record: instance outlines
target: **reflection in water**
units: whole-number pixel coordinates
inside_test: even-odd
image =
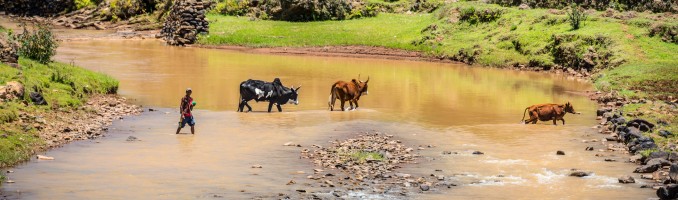
[[[407,145],[431,145],[436,147],[416,151],[421,157],[416,165],[406,165],[399,171],[417,176],[428,176],[433,173],[442,175],[460,186],[440,193],[414,194],[411,198],[438,199],[611,199],[625,198],[638,199],[651,196],[653,191],[640,189],[638,185],[620,185],[609,181],[634,170],[632,165],[604,162],[593,154],[604,154],[608,157],[619,156],[611,153],[582,151],[588,144],[580,142],[582,135],[600,136],[592,132],[595,104],[574,93],[590,89],[590,85],[538,73],[506,71],[451,64],[365,59],[265,55],[206,49],[169,47],[154,41],[82,41],[61,44],[56,60],[68,61],[74,60],[76,64],[109,74],[121,81],[120,93],[144,105],[163,107],[160,112],[148,112],[139,117],[115,123],[107,137],[96,143],[89,141],[79,142],[48,152],[55,160],[46,162],[34,160],[17,168],[9,177],[17,183],[2,186],[3,193],[31,199],[184,199],[224,197],[233,200],[280,193],[296,193],[296,189],[324,191],[337,188],[310,188],[305,185],[314,181],[296,171],[312,172],[317,167],[299,157],[299,151],[314,144],[325,145],[330,141],[369,131],[376,131],[395,135]],[[279,76],[286,85],[302,85],[299,106],[285,105],[284,112],[265,113],[266,103],[252,103],[255,113],[236,113],[239,82],[250,78],[270,81]],[[336,81],[357,78],[358,74],[370,77],[370,95],[360,99],[361,110],[346,112],[328,112],[327,105],[330,85]],[[571,101],[576,109],[586,115],[566,115],[567,126],[553,126],[543,122],[533,125],[518,124],[525,107],[538,103]],[[197,122],[195,135],[175,135],[178,114],[176,108],[186,86],[192,87],[198,106],[194,112]],[[577,178],[566,176],[571,167],[593,171],[595,175],[589,178]],[[128,134],[141,138],[140,142],[124,142]],[[302,148],[282,146],[286,142],[301,144]],[[557,150],[565,150],[566,156],[555,156]],[[451,155],[441,155],[442,151],[458,152]],[[484,152],[481,156],[470,154],[476,150]],[[250,168],[255,164],[263,165],[261,169]],[[295,179],[296,185],[285,185]]]

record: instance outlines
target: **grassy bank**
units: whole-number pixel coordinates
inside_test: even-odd
[[[116,93],[119,82],[109,76],[66,64],[53,62],[46,65],[28,59],[20,59],[19,63],[22,69],[17,69],[4,64],[0,64],[0,85],[4,85],[6,82],[17,81],[24,85],[25,89],[24,98],[7,102],[0,102],[0,146],[0,167],[10,166],[27,159],[38,149],[42,146],[43,142],[38,134],[41,124],[48,123],[48,119],[42,118],[46,113],[55,112],[68,112],[77,108],[84,103],[90,95],[97,94]],[[44,99],[50,104],[46,105],[32,105],[29,94],[37,91],[42,92]]]
[[[208,16],[211,22],[210,34],[200,38],[199,43],[211,45],[239,45],[257,47],[294,47],[340,45],[356,45],[375,46],[420,51],[432,56],[442,57],[485,66],[502,67],[523,65],[527,66],[551,68],[560,66],[578,68],[582,68],[582,61],[589,48],[595,51],[594,66],[588,66],[589,71],[600,71],[601,76],[597,81],[600,88],[606,90],[643,90],[647,93],[637,95],[657,95],[663,97],[673,93],[678,93],[676,89],[666,91],[666,87],[678,83],[678,59],[674,59],[678,44],[665,42],[659,37],[649,37],[649,30],[655,25],[678,26],[674,16],[661,18],[659,14],[636,13],[634,18],[622,19],[614,18],[625,14],[589,11],[589,16],[581,29],[572,30],[567,20],[567,14],[563,11],[556,11],[545,9],[520,10],[513,7],[505,7],[477,2],[459,2],[447,5],[430,14],[397,14],[381,13],[377,17],[354,20],[295,23],[291,22],[260,20],[253,21],[245,17],[236,17],[213,14]],[[481,20],[466,19],[463,13],[471,8],[481,13],[486,10],[500,12],[499,17],[485,21]]]
[[[594,72],[592,76],[596,87],[603,91],[617,91],[622,96],[629,98],[668,99],[678,95],[678,43],[675,38],[666,35],[667,30],[675,31],[678,26],[678,15],[661,13],[657,14],[647,13],[589,10],[581,28],[574,31],[569,22],[566,10],[541,9],[521,10],[515,7],[506,7],[478,2],[458,2],[444,5],[431,13],[398,14],[380,13],[377,17],[353,20],[297,23],[279,21],[255,20],[245,17],[237,17],[209,14],[210,34],[199,39],[199,44],[216,45],[238,45],[256,47],[296,47],[346,45],[375,46],[416,51],[432,56],[492,67],[511,67],[520,66],[564,70],[569,67]],[[676,141],[678,119],[670,111],[661,113],[661,108],[646,108],[654,105],[631,104],[625,108],[626,113],[649,113],[644,115],[654,120],[662,119],[670,123],[658,130],[669,130],[675,133],[673,138],[660,138],[651,133],[661,146]],[[378,3],[382,1],[375,0],[369,2]]]

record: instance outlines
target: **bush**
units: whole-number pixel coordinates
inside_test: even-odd
[[[222,2],[217,3],[216,8],[215,10],[220,13],[225,15],[236,16],[243,16],[247,14],[249,10],[250,1],[246,0],[225,0]]]
[[[95,6],[94,2],[93,2],[90,0],[76,0],[74,1],[76,8],[76,10],[83,9],[81,8],[91,7]]]
[[[265,19],[269,18],[274,20],[293,21],[316,21],[353,19],[367,17],[372,17],[377,15],[377,8],[357,0],[280,0],[258,1],[259,3],[250,2],[249,0],[224,0],[217,4],[217,11],[223,14],[228,15],[242,16],[246,15]]]
[[[676,13],[678,8],[678,1],[672,0],[592,0],[573,0],[569,1],[557,0],[488,0],[489,3],[499,4],[505,6],[518,6],[522,4],[526,4],[533,8],[554,8],[559,9],[567,7],[569,3],[576,3],[587,9],[595,9],[601,11],[605,10],[609,8],[622,11],[632,10],[641,12],[645,11],[660,12],[671,12]]]
[[[587,19],[587,15],[581,7],[578,7],[573,5],[569,12],[567,13],[568,15],[569,22],[572,28],[572,30],[576,30],[580,28],[582,26],[581,22],[586,20]]]
[[[18,51],[19,56],[31,59],[39,62],[44,64],[50,62],[52,57],[56,54],[56,50],[58,46],[56,39],[53,35],[52,31],[44,25],[37,25],[33,31],[29,31],[24,24],[22,25],[24,30],[21,34],[17,35],[14,39],[20,43]]]
[[[678,25],[672,25],[661,23],[659,24],[655,24],[650,27],[649,31],[649,35],[650,37],[654,37],[656,36],[661,37],[662,41],[669,43],[671,43],[678,44]]]
[[[476,24],[480,22],[491,22],[496,20],[500,18],[504,11],[499,9],[492,9],[478,10],[474,8],[476,7],[470,6],[472,7],[461,8],[459,17],[460,21],[463,21],[468,22],[471,24]]]

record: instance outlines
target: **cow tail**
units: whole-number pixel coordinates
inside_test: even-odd
[[[526,113],[529,108],[528,106],[526,109],[525,107],[523,118],[522,116],[521,122],[524,122],[524,120]]]
[[[332,105],[331,103],[334,98],[335,98],[334,93],[334,89],[335,85],[333,84],[330,91],[330,96],[328,100],[328,110],[331,110],[332,109]]]
[[[238,102],[238,106],[236,112],[239,112],[240,110],[240,106],[242,102],[242,83],[239,88],[239,98],[237,102]]]

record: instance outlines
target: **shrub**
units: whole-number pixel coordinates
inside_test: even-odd
[[[216,7],[216,11],[220,13],[225,15],[238,16],[243,16],[248,13],[249,7],[250,2],[247,0],[226,0],[218,3]]]
[[[90,0],[75,0],[74,2],[77,10],[88,7],[92,7],[96,4]]]
[[[477,10],[475,7],[471,6],[472,7],[461,8],[459,17],[460,21],[468,22],[471,24],[476,24],[480,22],[491,22],[496,20],[500,18],[504,11],[499,9],[493,9]]]
[[[44,64],[50,62],[52,57],[56,54],[56,50],[58,46],[56,39],[53,35],[52,31],[44,25],[38,25],[33,28],[33,32],[28,30],[25,25],[22,25],[24,30],[21,34],[17,35],[14,39],[18,41],[20,44],[18,51],[19,56],[31,59],[39,62]]]
[[[572,28],[572,30],[576,30],[580,28],[582,25],[581,23],[587,19],[587,15],[582,8],[577,6],[573,5],[568,13],[567,12],[568,16],[569,22]]]

